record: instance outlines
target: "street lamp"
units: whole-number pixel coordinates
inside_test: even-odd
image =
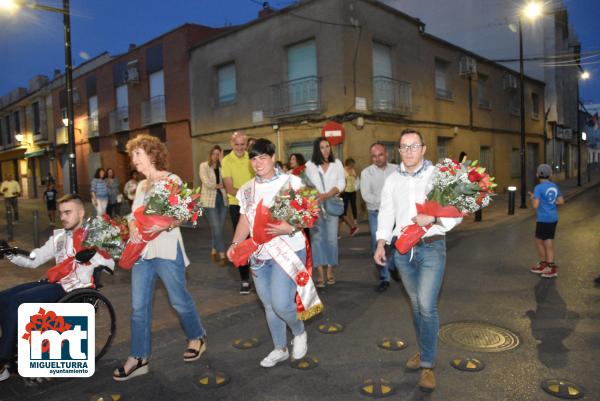
[[[583,81],[589,79],[590,75],[588,71],[582,71],[578,78],[577,83],[577,116],[576,114],[577,122],[577,186],[581,187],[581,143],[582,139],[585,140],[585,138],[582,138],[585,133],[581,133],[580,119],[579,110],[580,100],[579,81]]]
[[[520,175],[520,182],[521,186],[520,191],[520,196],[521,200],[520,204],[520,208],[527,208],[526,198],[527,200],[526,164],[526,144],[525,121],[525,106],[524,83],[524,67],[523,48],[522,25],[522,18],[523,16],[532,21],[542,14],[542,6],[540,3],[531,1],[525,5],[519,14],[518,19],[519,49],[519,63],[520,85]]]
[[[73,86],[72,79],[72,63],[70,13],[69,0],[63,0],[63,8],[59,8],[33,3],[26,3],[22,0],[0,0],[0,7],[12,13],[22,6],[34,9],[63,14],[64,39],[65,59],[65,83],[67,95],[67,110],[66,123],[68,135],[69,149],[69,167],[70,189],[70,193],[77,193],[77,177],[74,130]]]

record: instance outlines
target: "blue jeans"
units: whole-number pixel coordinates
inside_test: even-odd
[[[139,358],[148,358],[151,354],[151,322],[153,294],[157,276],[161,279],[166,289],[171,306],[175,309],[188,340],[197,339],[206,335],[193,299],[186,287],[185,268],[181,249],[178,245],[177,256],[175,260],[170,260],[158,258],[148,259],[139,259],[132,268],[132,304],[131,327],[131,356]]]
[[[287,347],[286,325],[289,326],[294,336],[304,333],[304,323],[297,316],[295,297],[296,288],[296,284],[273,259],[265,261],[261,267],[252,269],[255,286],[256,291],[265,308],[266,318],[275,348],[283,348]],[[306,261],[306,250],[304,249],[296,252],[299,258],[304,262]]]
[[[430,368],[434,366],[437,352],[437,340],[439,329],[439,319],[437,306],[439,294],[445,270],[446,248],[445,240],[438,240],[428,244],[421,242],[403,256],[394,249],[394,260],[411,303],[414,324],[420,351],[421,367]]]
[[[46,281],[39,281],[22,284],[17,286],[0,292],[0,324],[2,331],[2,335],[0,338],[0,360],[8,361],[13,358],[16,349],[18,328],[18,309],[21,304],[26,303],[51,303],[56,302],[66,293],[59,284],[49,283]]]
[[[223,232],[227,210],[226,206],[224,204],[223,198],[220,190],[218,190],[214,208],[204,208],[209,225],[211,234],[212,248],[221,253],[225,253],[225,246],[223,236]]]
[[[376,234],[378,222],[378,210],[368,210],[368,220],[371,239],[371,244],[372,252],[374,255],[377,245]],[[390,270],[396,270],[394,262],[393,252],[391,255],[387,256],[387,260],[384,266],[382,266],[375,264],[375,266],[378,270],[379,276],[379,280],[382,282],[390,282]],[[392,250],[394,247],[394,240],[392,240]]]
[[[329,265],[334,266],[338,265],[338,231],[339,217],[330,215],[325,216],[321,215],[311,230],[311,247],[314,266],[322,266]]]

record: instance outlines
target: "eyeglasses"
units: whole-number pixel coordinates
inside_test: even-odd
[[[405,153],[409,151],[416,151],[418,150],[423,146],[425,145],[421,144],[413,144],[411,145],[400,145],[399,148],[400,152]]]

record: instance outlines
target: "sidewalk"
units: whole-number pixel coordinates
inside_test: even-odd
[[[476,222],[474,216],[467,216],[460,225],[453,230],[453,234],[489,228],[497,224],[509,222],[515,223],[535,215],[535,210],[531,205],[531,201],[527,195],[527,209],[520,209],[520,194],[518,189],[515,195],[515,215],[508,215],[508,194],[501,194],[494,196],[489,206],[482,210],[482,221]],[[588,182],[586,173],[582,177],[582,183],[581,187],[577,187],[577,178],[575,177],[564,180],[557,183],[567,202],[580,194],[590,188],[600,185],[600,171],[594,171],[591,176],[591,180]],[[359,235],[369,235],[369,227],[367,221],[359,221]],[[340,232],[342,238],[348,237],[348,228],[342,225]],[[533,187],[529,190],[533,191]]]

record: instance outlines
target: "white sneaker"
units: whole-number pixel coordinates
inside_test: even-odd
[[[268,354],[260,363],[261,366],[267,368],[273,367],[280,362],[283,362],[289,358],[289,353],[287,349],[275,349]]]
[[[0,382],[4,381],[10,378],[11,375],[8,369],[8,368],[5,367],[0,370]]]
[[[303,333],[299,335],[294,337],[292,341],[293,348],[292,349],[292,359],[297,360],[303,358],[307,352],[307,334],[305,330]]]

